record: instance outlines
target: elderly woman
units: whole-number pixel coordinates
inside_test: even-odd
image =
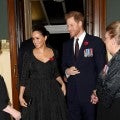
[[[100,75],[99,76],[98,81],[98,85],[97,83],[96,89],[91,96],[91,101],[94,105],[95,104],[98,102],[97,119],[98,120],[120,120],[120,21],[116,21],[112,23],[106,28],[105,39],[104,41],[106,45],[106,47],[108,51],[112,56],[112,58],[104,68]]]

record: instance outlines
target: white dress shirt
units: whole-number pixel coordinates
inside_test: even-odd
[[[76,37],[74,38],[73,49],[75,54],[75,47],[76,39],[78,38],[79,40],[78,39],[79,49],[80,49],[84,39],[86,34],[85,30],[79,37]],[[71,76],[67,74],[65,70],[65,74],[68,79],[69,76]]]
[[[75,54],[75,47],[76,39],[78,38],[79,40],[78,39],[79,49],[80,49],[84,39],[86,34],[85,30],[79,37],[76,37],[74,38],[73,49]]]

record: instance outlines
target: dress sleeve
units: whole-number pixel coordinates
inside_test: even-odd
[[[54,66],[54,75],[56,79],[59,75],[60,77],[60,73],[58,67],[58,51],[54,50],[53,49],[54,55],[54,62],[53,60]]]
[[[9,101],[8,93],[7,90],[6,85],[4,81],[4,79],[0,74],[0,110],[2,110],[8,105]]]
[[[23,59],[23,62],[21,75],[20,82],[20,86],[26,86],[27,82],[28,83],[30,72],[31,61],[30,57],[30,53],[29,52],[25,52]]]

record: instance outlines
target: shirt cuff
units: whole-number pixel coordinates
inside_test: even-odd
[[[66,77],[67,79],[70,75],[67,74],[65,70],[65,72]]]

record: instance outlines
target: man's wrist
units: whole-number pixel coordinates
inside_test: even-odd
[[[70,75],[67,74],[67,70],[66,68],[65,73],[66,78],[68,78]]]

